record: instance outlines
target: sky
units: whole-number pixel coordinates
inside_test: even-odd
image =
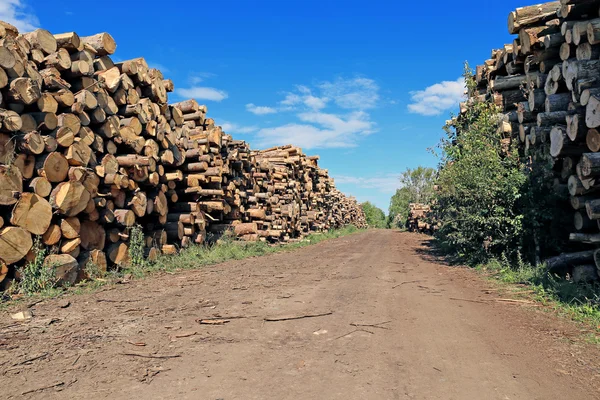
[[[339,189],[363,202],[370,201],[387,212],[390,198],[398,187],[400,174],[408,168],[437,165],[437,159],[428,149],[434,148],[444,134],[441,128],[452,113],[456,113],[464,91],[461,76],[465,60],[474,66],[489,58],[492,49],[513,41],[506,28],[509,11],[529,3],[511,0],[497,1],[479,0],[414,2],[370,0],[217,0],[158,2],[148,1],[0,0],[0,19],[13,23],[23,32],[43,28],[55,34],[74,31],[83,36],[107,31],[115,38],[118,48],[112,59],[120,61],[140,57],[174,81],[176,91],[170,94],[170,103],[193,97],[208,107],[208,115],[236,139],[248,141],[255,149],[291,143],[302,147],[307,155],[321,155],[320,166],[329,170]]]

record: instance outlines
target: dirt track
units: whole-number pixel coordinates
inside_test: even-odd
[[[287,253],[217,265],[198,271],[158,277],[116,286],[93,294],[67,297],[33,305],[34,319],[27,324],[15,324],[5,312],[0,318],[0,366],[3,398],[126,399],[446,399],[600,399],[600,350],[575,338],[581,336],[577,326],[530,306],[498,302],[498,293],[472,271],[436,264],[427,254],[423,236],[389,231],[368,231]],[[264,317],[283,317],[332,312],[325,316],[285,321],[265,321]],[[225,325],[201,325],[196,320],[218,317],[230,319]]]

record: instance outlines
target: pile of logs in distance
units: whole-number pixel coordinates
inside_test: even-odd
[[[114,63],[110,56],[116,49],[115,41],[107,32],[82,38],[74,32],[54,35],[42,29],[21,35],[11,24],[0,23],[0,290],[18,276],[17,269],[35,257],[33,244],[37,237],[48,251],[47,265],[52,266],[61,282],[72,282],[86,278],[85,265],[90,261],[101,269],[127,262],[131,229],[140,225],[145,236],[146,256],[152,258],[162,253],[176,253],[178,249],[216,237],[228,230],[247,241],[286,242],[296,240],[308,234],[352,224],[364,227],[364,216],[357,202],[336,190],[332,179],[317,164],[318,157],[307,157],[298,147],[288,146],[253,152],[245,142],[234,140],[206,116],[207,108],[191,100],[169,105],[167,93],[173,91],[173,83],[156,70],[149,67],[143,58]]]
[[[558,272],[570,272],[575,281],[597,280],[600,262],[598,249],[600,242],[600,5],[600,0],[563,0],[519,8],[510,13],[508,21],[509,33],[517,35],[512,43],[492,52],[492,57],[475,71],[478,85],[478,99],[492,99],[502,110],[499,127],[507,142],[518,141],[521,152],[535,163],[537,153],[553,159],[556,191],[568,192],[569,202],[563,211],[573,214],[573,223],[564,227],[564,236],[570,236],[574,249],[589,249],[559,256],[548,260],[550,270]],[[476,99],[472,98],[461,106],[462,112]]]
[[[411,232],[417,232],[422,233],[433,234],[436,229],[437,231],[438,225],[430,222],[431,214],[431,207],[428,205],[417,203],[410,203],[409,205],[410,209],[406,224],[407,230]]]

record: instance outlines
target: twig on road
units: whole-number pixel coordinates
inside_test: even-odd
[[[301,319],[318,317],[325,316],[333,314],[333,312],[326,312],[324,313],[313,314],[309,314],[294,316],[272,317],[266,317],[265,316],[264,321],[271,322],[286,321],[291,320],[296,320]]]
[[[73,380],[67,384],[64,383],[66,382],[60,381],[54,384],[26,391],[21,393],[22,396],[29,394],[35,393],[49,389],[50,389],[63,386],[69,386],[76,382],[78,380],[76,379]]]
[[[487,302],[478,300],[466,299],[450,297],[449,299],[452,300],[458,301],[462,301],[478,303],[485,304],[490,304]]]
[[[392,287],[392,289],[394,289],[398,287],[403,285],[404,284],[415,283],[422,282],[422,280],[413,280],[415,281],[410,281],[402,282],[399,284]]]
[[[172,355],[154,355],[148,354],[128,353],[121,353],[121,355],[127,356],[131,356],[144,358],[157,359],[168,359],[181,357],[182,356],[178,354]]]
[[[371,327],[376,328],[389,330],[390,328],[382,326],[381,325],[387,324],[393,321],[390,321],[392,320],[388,321],[387,321],[374,324],[366,324],[352,323],[349,325],[356,327]]]
[[[335,338],[332,340],[336,340],[350,335],[353,333],[361,331],[364,332],[371,334],[373,334],[375,333],[364,329],[356,329],[350,332]]]

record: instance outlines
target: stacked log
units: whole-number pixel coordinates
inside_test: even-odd
[[[167,93],[173,91],[173,83],[140,58],[117,62],[109,57],[116,51],[116,42],[107,32],[83,38],[72,32],[53,35],[42,29],[22,34],[13,26],[0,21],[0,287],[16,277],[18,268],[35,258],[34,240],[37,236],[50,255],[46,263],[54,269],[60,282],[69,283],[86,278],[85,265],[91,261],[101,270],[127,262],[132,231],[136,225],[142,228],[147,257],[152,258],[161,253],[173,254],[180,248],[206,242],[209,232],[231,230],[244,240],[290,241],[301,237],[310,231],[319,231],[347,224],[364,225],[364,218],[357,204],[336,191],[332,180],[318,167],[316,159],[302,155],[300,149],[287,146],[287,159],[276,156],[277,151],[253,152],[245,142],[234,140],[206,116],[207,108],[192,99],[169,105]]]
[[[583,273],[595,262],[600,272],[600,257],[593,258],[593,251],[600,243],[600,178],[600,87],[600,0],[563,0],[516,9],[509,16],[509,33],[517,35],[513,42],[493,51],[490,59],[476,69],[477,93],[460,107],[463,112],[475,100],[490,99],[503,111],[499,118],[499,130],[504,136],[507,145],[516,142],[523,157],[534,163],[550,159],[553,165],[555,192],[568,192],[569,200],[562,208],[573,216],[573,223],[563,229],[564,235],[569,236],[575,253],[562,255],[547,261],[549,269],[554,272],[567,273],[585,280],[598,279],[598,274]]]
[[[429,205],[417,203],[409,203],[409,214],[407,219],[406,226],[407,230],[411,232],[423,233],[432,234],[436,229],[438,225],[430,223],[430,218],[431,206]]]

